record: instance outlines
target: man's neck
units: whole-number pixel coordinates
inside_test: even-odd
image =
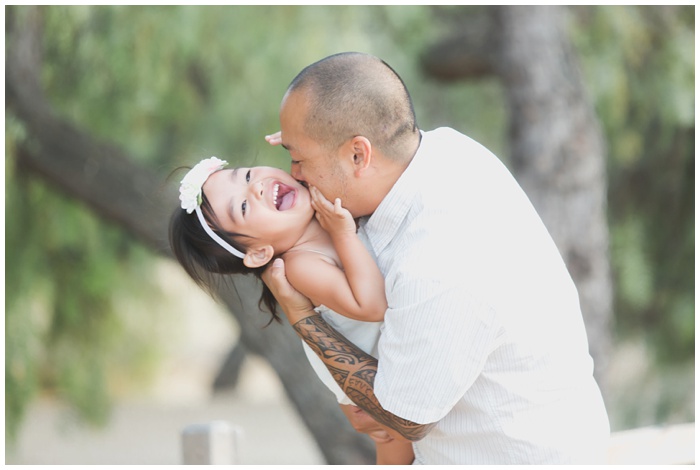
[[[381,170],[378,175],[376,196],[372,203],[372,209],[368,216],[370,216],[389,193],[399,179],[410,165],[418,151],[422,139],[422,135],[419,130],[414,138],[411,145],[406,145],[407,150],[406,155],[401,158],[394,160],[387,159],[386,157],[382,156],[384,163]]]

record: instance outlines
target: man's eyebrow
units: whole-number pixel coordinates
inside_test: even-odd
[[[288,151],[291,151],[292,150],[291,146],[290,146],[287,144],[281,143],[280,145],[285,149]]]

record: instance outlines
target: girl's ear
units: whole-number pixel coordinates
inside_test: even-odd
[[[370,141],[366,137],[360,136],[355,136],[351,141],[353,156],[353,165],[355,174],[358,175],[368,169],[371,163],[372,157],[372,146]]]
[[[244,265],[250,268],[257,268],[266,264],[271,260],[274,255],[274,250],[271,245],[266,245],[261,247],[248,249],[245,256],[243,260]]]

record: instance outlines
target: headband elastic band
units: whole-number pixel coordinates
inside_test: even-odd
[[[200,223],[208,235],[218,244],[225,249],[230,253],[242,259],[245,257],[245,254],[236,249],[229,244],[215,233],[209,226],[202,213],[201,209],[198,205],[195,210],[199,219]]]
[[[228,252],[242,259],[246,255],[233,247],[214,232],[209,226],[200,208],[203,197],[202,192],[203,185],[211,174],[224,168],[228,163],[215,157],[211,157],[201,161],[187,173],[181,182],[179,193],[179,198],[181,202],[181,207],[189,214],[195,211],[202,227],[210,237],[213,240]]]

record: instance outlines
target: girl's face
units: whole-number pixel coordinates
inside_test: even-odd
[[[221,170],[212,174],[203,185],[203,190],[211,205],[220,228],[225,231],[247,235],[236,239],[249,249],[269,245],[279,254],[291,248],[301,236],[313,217],[314,211],[310,204],[310,195],[308,190],[283,170],[270,167],[253,167]]]

